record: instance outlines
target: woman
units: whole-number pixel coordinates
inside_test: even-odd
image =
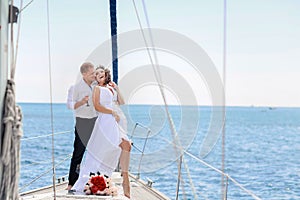
[[[128,139],[127,135],[123,135],[127,133],[127,121],[125,116],[123,112],[119,106],[125,103],[118,86],[113,81],[112,83],[111,78],[110,70],[106,69],[102,66],[100,66],[96,68],[96,82],[97,80],[99,86],[106,87],[113,93],[113,108],[117,115],[119,120],[118,119],[119,128],[121,135],[121,144],[119,145],[122,149],[120,157],[120,165],[123,178],[123,189],[125,196],[129,197],[130,196],[130,192],[129,173],[128,175],[130,156],[131,144],[129,140]],[[105,82],[101,81],[101,77],[102,77],[104,76],[106,77]]]
[[[94,87],[93,96],[93,101],[95,108],[98,113],[98,117],[95,124],[91,137],[87,145],[87,151],[86,155],[85,162],[81,167],[79,178],[75,184],[72,189],[80,192],[83,191],[84,187],[88,180],[90,172],[94,172],[95,173],[99,171],[101,174],[105,174],[110,176],[115,169],[118,163],[120,156],[121,152],[128,156],[131,147],[125,132],[117,123],[120,119],[119,115],[113,110],[113,92],[107,87],[102,87],[107,84],[108,76],[104,71],[98,73],[96,79],[100,85]],[[125,196],[130,197],[129,180],[123,179],[123,188]]]
[[[99,86],[106,87],[110,89],[113,94],[113,108],[116,112],[120,118],[120,119],[118,122],[118,123],[123,130],[123,131],[127,133],[127,120],[123,112],[120,107],[120,105],[126,104],[122,96],[119,88],[117,84],[111,81],[111,77],[110,70],[106,68],[106,69],[102,66],[101,65],[96,68],[96,81],[97,81]],[[106,78],[106,79],[104,83],[100,83],[100,82],[99,78],[104,75]]]

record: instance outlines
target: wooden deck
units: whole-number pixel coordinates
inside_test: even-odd
[[[78,195],[68,194],[67,190],[65,190],[67,186],[67,181],[56,185],[56,200],[71,200],[75,199],[76,200],[80,199],[97,200],[101,199],[120,200],[128,200],[128,198],[123,195],[122,182],[122,178],[117,171],[112,177],[113,182],[115,183],[118,189],[118,197],[106,196],[84,195]],[[169,200],[169,198],[160,192],[151,187],[148,186],[145,182],[135,178],[133,175],[130,175],[131,195],[131,200]],[[47,187],[41,188],[31,191],[20,194],[20,200],[47,200],[54,199],[53,189],[52,185]]]

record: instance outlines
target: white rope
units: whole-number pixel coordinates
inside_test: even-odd
[[[223,84],[224,92],[222,110],[222,117],[224,121],[224,123],[222,129],[222,162],[221,167],[223,174],[225,171],[225,157],[226,153],[225,151],[226,131],[225,133],[226,127],[226,92],[225,94],[226,88],[226,59],[227,51],[226,53],[227,48],[227,44],[226,42],[227,36],[226,38],[227,30],[227,4],[226,0],[224,0],[224,6],[223,10],[224,14],[223,19]],[[221,180],[221,191],[222,189],[223,199],[226,200],[227,198],[227,193],[225,184],[224,175],[222,175]]]
[[[56,179],[55,164],[55,160],[54,153],[55,155],[54,148],[54,130],[53,109],[53,105],[52,98],[53,100],[52,91],[52,79],[51,60],[51,51],[50,32],[50,25],[49,6],[49,0],[47,0],[47,24],[48,42],[48,59],[49,77],[50,95],[50,106],[51,120],[52,138],[52,158],[53,182],[53,186],[54,200],[56,199],[56,185],[55,181]]]
[[[2,143],[1,147],[2,147],[0,155],[1,155],[1,162],[3,166],[2,173],[2,180],[0,181],[1,185],[0,192],[0,199],[18,199],[18,185],[20,153],[19,154],[20,146],[20,138],[23,134],[22,129],[22,122],[21,124],[22,116],[21,111],[19,107],[16,107],[15,100],[15,92],[14,81],[8,80],[5,100],[4,115],[3,119],[4,129],[2,137],[3,137]]]
[[[179,146],[182,146],[180,142],[180,140],[178,140],[178,135],[174,125],[174,123],[170,113],[168,109],[168,106],[166,100],[165,93],[164,95],[162,80],[160,71],[158,67],[158,61],[155,49],[151,31],[151,28],[149,27],[151,45],[152,45],[154,57],[155,57],[155,62],[154,64],[153,59],[150,52],[148,43],[146,39],[142,24],[138,13],[137,7],[135,3],[135,0],[132,0],[137,18],[140,28],[143,38],[152,67],[154,71],[155,77],[158,84],[161,95],[163,99],[164,105],[166,112],[168,121],[171,128],[171,129],[173,140],[177,142]],[[198,199],[195,188],[189,173],[188,177],[191,184],[190,186],[192,189],[194,195],[194,199]],[[182,155],[182,148],[174,148],[176,152],[177,155]],[[148,26],[150,25],[147,13],[145,13],[146,15]],[[188,167],[187,166],[186,162],[183,166]],[[144,10],[146,10],[145,6],[145,2],[144,5]],[[178,149],[181,152],[177,152]],[[185,161],[183,158],[183,162],[185,162]],[[188,170],[186,167],[187,172]]]

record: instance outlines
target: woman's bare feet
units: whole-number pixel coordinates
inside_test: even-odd
[[[125,196],[130,199],[130,184],[129,179],[128,172],[122,172],[123,180],[122,187],[123,185],[123,191]]]

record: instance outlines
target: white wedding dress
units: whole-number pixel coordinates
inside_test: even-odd
[[[87,146],[87,150],[85,158],[85,161],[81,163],[79,177],[72,189],[79,193],[83,192],[84,187],[87,182],[89,178],[90,172],[94,173],[99,172],[110,177],[117,166],[119,159],[121,151],[119,145],[122,141],[122,138],[128,140],[126,133],[120,126],[116,121],[112,114],[98,113],[98,117],[95,123],[95,125]],[[113,101],[115,98],[113,94],[111,90],[106,87],[100,87],[100,104],[107,108],[111,108],[115,107]],[[121,118],[124,116],[120,116],[121,120],[125,120]],[[116,112],[119,113],[119,111]]]
[[[117,90],[113,89],[115,88],[110,87],[113,91],[113,110],[116,111],[120,118],[120,121],[118,122],[119,126],[122,130],[121,132],[123,132],[127,133],[127,120],[125,115],[121,109],[119,104],[118,101],[118,94]],[[128,141],[127,134],[126,136],[126,137]]]

